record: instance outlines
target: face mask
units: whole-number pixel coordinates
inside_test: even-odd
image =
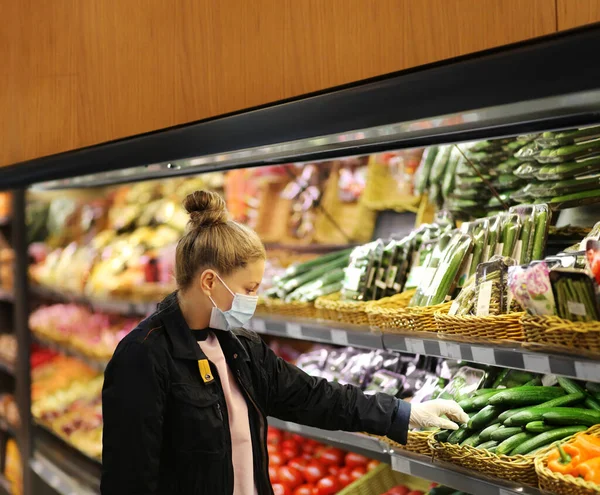
[[[213,299],[209,296],[213,306],[209,325],[211,328],[228,331],[236,328],[240,328],[249,322],[254,314],[258,300],[258,296],[251,296],[232,292],[219,276],[218,274],[217,277],[228,291],[233,295],[233,300],[231,308],[227,311],[223,311],[219,309]]]

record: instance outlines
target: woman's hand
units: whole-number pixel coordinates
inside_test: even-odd
[[[436,399],[418,404],[411,404],[411,411],[409,425],[412,428],[419,428],[438,427],[442,429],[456,430],[459,426],[455,423],[466,424],[470,418],[454,400]],[[451,419],[442,418],[444,415]]]

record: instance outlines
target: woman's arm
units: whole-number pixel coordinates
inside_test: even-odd
[[[159,464],[162,440],[163,412],[165,406],[167,385],[166,375],[159,365],[151,347],[135,340],[121,343],[106,369],[102,398],[104,427],[103,434],[103,457],[101,491],[102,495],[152,495],[158,493]]]
[[[278,357],[262,342],[262,364],[268,380],[268,410],[266,414],[285,420],[329,430],[362,431],[379,435],[385,435],[400,443],[406,443],[411,409],[410,404],[386,394],[365,395],[358,387],[329,382],[321,378],[312,377],[296,367]]]

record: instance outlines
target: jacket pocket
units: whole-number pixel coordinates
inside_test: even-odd
[[[220,397],[212,387],[187,384],[172,384],[171,389],[172,402],[169,411],[170,419],[169,423],[171,427],[170,438],[174,449],[183,452],[196,452],[217,457],[222,456],[225,450],[225,427],[224,418],[221,408]]]

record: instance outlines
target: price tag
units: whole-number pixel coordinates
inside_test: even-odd
[[[411,465],[409,460],[404,458],[397,455],[392,455],[391,460],[392,469],[395,471],[406,474],[411,474]]]
[[[419,340],[408,338],[407,337],[406,342],[407,351],[415,354],[424,355],[425,353],[424,342],[421,340]]]
[[[551,369],[549,359],[549,357],[544,355],[529,354],[525,353],[523,356],[523,360],[525,369],[531,371],[540,373],[547,374],[551,373]]]
[[[300,325],[292,323],[287,323],[286,326],[286,332],[290,338],[303,339],[302,329]]]
[[[288,431],[297,433],[301,431],[301,426],[295,423],[291,422],[286,422],[286,428]]]
[[[600,365],[596,362],[575,361],[575,367],[577,378],[583,380],[598,381],[600,378]]]
[[[252,320],[252,329],[257,333],[263,334],[266,333],[266,325],[264,320],[257,318]]]
[[[491,348],[473,346],[471,349],[474,361],[485,364],[495,364],[495,357],[494,350]]]
[[[571,314],[582,316],[586,316],[586,308],[584,304],[582,303],[571,301],[567,301],[567,303],[568,309]]]
[[[345,346],[349,345],[348,344],[348,335],[346,331],[342,330],[335,329],[331,329],[331,341],[335,344]]]
[[[460,360],[462,359],[462,355],[460,347],[458,344],[451,343],[447,343],[447,356],[451,358],[456,360]]]
[[[439,344],[440,351],[440,355],[445,358],[448,354],[447,343],[443,341],[440,341]]]

